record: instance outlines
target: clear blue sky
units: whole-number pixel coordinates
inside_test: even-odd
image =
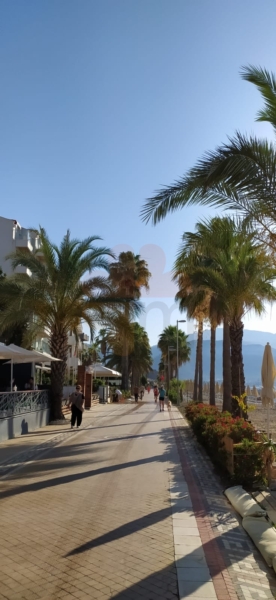
[[[254,88],[239,78],[240,66],[250,63],[276,71],[275,0],[234,0],[230,2],[213,0],[0,0],[1,105],[0,118],[0,172],[1,216],[17,219],[23,226],[43,225],[53,240],[58,242],[68,227],[74,236],[100,235],[107,246],[119,248],[130,246],[149,260],[155,276],[148,303],[158,300],[171,306],[174,291],[162,269],[169,272],[183,231],[192,229],[196,220],[203,214],[202,209],[194,207],[172,215],[155,228],[143,224],[139,217],[142,204],[161,184],[169,184],[182,175],[205,150],[213,148],[237,130],[272,136],[270,129],[253,121],[262,101]],[[153,343],[162,327],[160,316],[153,310],[146,324]],[[251,319],[250,327],[266,328],[265,324]],[[171,321],[178,317],[176,310]]]

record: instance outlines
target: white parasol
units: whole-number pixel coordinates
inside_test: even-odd
[[[118,378],[122,377],[122,374],[101,364],[102,363],[95,363],[85,368],[87,373],[92,373],[94,377],[102,377],[100,376],[107,377],[111,377]]]
[[[264,350],[261,373],[262,383],[262,390],[261,392],[262,404],[267,407],[267,433],[269,436],[270,412],[270,407],[274,405],[274,391],[273,389],[274,385],[275,371],[275,367],[271,347],[269,343],[267,343]]]

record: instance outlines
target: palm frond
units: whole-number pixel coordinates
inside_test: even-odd
[[[266,121],[271,123],[276,131],[276,79],[274,74],[265,69],[260,67],[256,67],[252,65],[242,67],[241,71],[241,75],[243,79],[252,83],[258,88],[265,102],[265,108],[259,111],[257,117],[257,121]]]

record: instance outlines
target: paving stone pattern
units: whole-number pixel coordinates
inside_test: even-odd
[[[184,475],[187,481],[192,501],[193,508],[201,537],[204,553],[212,578],[218,598],[222,600],[233,599],[250,600],[273,599],[276,595],[276,578],[273,570],[269,569],[262,557],[242,527],[240,518],[225,498],[220,480],[216,475],[210,461],[198,443],[193,437],[186,421],[179,413],[174,411],[172,417],[178,449]]]
[[[20,467],[27,463],[37,459],[40,455],[61,443],[70,439],[70,437],[76,435],[76,429],[71,430],[70,425],[70,419],[66,419],[66,423],[62,425],[63,431],[52,435],[47,441],[34,445],[29,449],[18,454],[16,453],[11,457],[5,460],[0,463],[0,479],[3,478]],[[109,409],[108,413],[104,415],[102,413],[102,407],[97,404],[97,410],[94,408],[93,412],[85,412],[81,428],[77,433],[81,433],[85,429],[92,428],[96,416],[97,424],[103,421],[108,415],[109,419],[112,413],[116,419],[116,416],[117,411],[113,412]]]
[[[13,471],[0,482],[0,530],[1,534],[0,557],[0,600],[14,600],[58,599],[105,600],[112,598],[119,600],[178,600],[178,594],[171,509],[169,493],[169,478],[174,467],[173,434],[168,413],[160,413],[152,403],[106,407],[106,417],[80,431],[75,431],[62,441],[37,455],[35,460]]]

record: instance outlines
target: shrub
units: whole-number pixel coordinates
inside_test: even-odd
[[[203,444],[214,462],[225,470],[227,469],[227,453],[224,444],[223,437],[229,436],[237,446],[234,446],[234,474],[233,478],[236,483],[251,485],[257,480],[262,482],[265,476],[264,453],[264,448],[263,444],[257,443],[257,435],[253,425],[247,421],[240,417],[233,418],[231,414],[226,412],[220,413],[217,407],[192,402],[187,405],[185,411],[187,419],[191,422],[191,426],[199,442]]]
[[[93,379],[93,392],[97,392],[99,388],[99,387],[103,385],[103,380],[98,378],[94,378],[96,379]]]
[[[264,483],[266,480],[266,474],[264,456],[264,449],[263,444],[244,438],[241,443],[234,447],[234,468],[233,483],[251,487],[255,483]]]

